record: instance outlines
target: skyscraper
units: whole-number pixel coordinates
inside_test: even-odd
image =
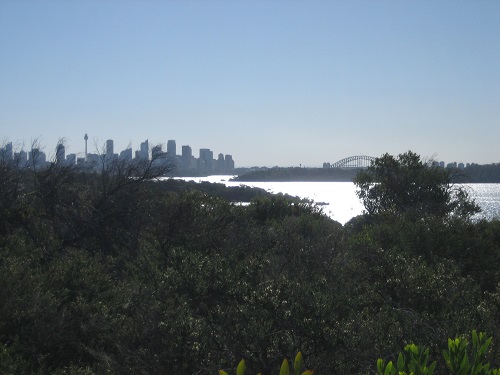
[[[234,169],[235,165],[234,160],[233,161],[232,155],[226,154],[225,157],[225,170],[229,171],[230,170]]]
[[[174,140],[168,140],[167,145],[167,151],[168,157],[173,158],[175,158],[176,154],[176,141]]]
[[[160,145],[156,145],[158,146],[154,146],[151,151],[152,151],[151,154],[153,160],[162,157],[163,152],[162,150],[162,146]]]
[[[60,165],[64,164],[65,162],[65,147],[62,143],[58,143],[56,147],[56,163]]]
[[[107,160],[112,160],[113,158],[114,151],[114,147],[113,140],[110,139],[106,141],[106,154],[105,156]]]
[[[13,153],[12,142],[8,142],[5,146],[5,159],[10,161],[11,160],[13,159]]]
[[[29,155],[30,163],[32,167],[43,166],[45,165],[46,161],[46,154],[38,148],[32,148]]]
[[[10,142],[6,144],[5,147],[0,148],[0,160],[5,161],[11,161],[13,158],[12,147],[12,143]]]
[[[182,168],[187,169],[191,168],[192,152],[192,150],[190,146],[188,145],[183,145],[182,148],[182,153],[181,157],[182,163]]]
[[[14,154],[14,158],[15,162],[22,166],[26,166],[28,159],[28,155],[26,151],[22,150],[17,153]]]
[[[213,153],[210,149],[206,149],[202,148],[199,152],[199,169],[204,170],[212,170],[213,168]]]
[[[219,153],[218,156],[216,163],[216,169],[220,171],[223,171],[225,168],[225,164],[224,155],[221,153]]]
[[[150,160],[149,159],[149,146],[148,139],[140,144],[140,154],[142,159]]]

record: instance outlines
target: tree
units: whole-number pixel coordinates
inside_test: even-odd
[[[373,161],[371,166],[357,174],[354,181],[358,190],[357,195],[362,201],[369,215],[386,213],[401,214],[405,213],[422,214],[431,214],[439,217],[456,216],[467,218],[480,211],[479,207],[470,199],[468,194],[463,188],[452,184],[452,174],[447,170],[437,166],[430,161],[424,161],[415,153],[409,151],[395,157],[386,153]]]

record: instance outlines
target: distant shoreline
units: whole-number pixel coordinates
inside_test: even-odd
[[[296,181],[319,182],[352,182],[359,169],[343,169],[307,168],[300,168],[296,167],[288,168],[278,168],[263,169],[255,170],[247,173],[241,174],[231,180],[244,182],[259,181],[285,182]]]
[[[341,168],[300,168],[296,167],[284,168],[277,167],[273,168],[265,168],[244,172],[236,177],[232,178],[231,181],[251,182],[290,182],[295,181],[318,182],[353,182],[354,179],[360,168],[343,169]],[[452,169],[452,182],[457,183],[500,183],[500,164],[492,164],[481,166],[477,165],[461,169]]]

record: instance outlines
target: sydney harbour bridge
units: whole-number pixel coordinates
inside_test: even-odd
[[[372,161],[376,159],[370,156],[362,155],[352,156],[340,160],[332,164],[328,163],[324,163],[323,167],[326,168],[366,168],[371,165]]]

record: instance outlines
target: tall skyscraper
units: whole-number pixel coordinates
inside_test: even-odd
[[[9,161],[13,159],[13,151],[12,142],[8,142],[5,146],[5,159]]]
[[[223,171],[225,168],[225,164],[224,155],[221,153],[219,153],[218,156],[216,163],[216,169],[220,171]]]
[[[11,161],[13,158],[12,147],[12,143],[10,142],[6,144],[5,147],[0,148],[0,160],[5,161]]]
[[[168,140],[167,145],[167,151],[168,157],[173,158],[177,157],[176,156],[176,141],[174,140]]]
[[[192,150],[190,146],[188,145],[183,145],[182,148],[182,153],[181,157],[182,163],[182,168],[185,169],[190,169],[191,167],[192,154]]]
[[[213,153],[210,149],[206,149],[202,148],[199,152],[199,169],[206,170],[212,170],[213,168]]]
[[[65,162],[65,147],[62,143],[58,143],[56,147],[56,163],[60,165],[64,164]]]
[[[148,139],[140,144],[140,154],[142,159],[150,160],[149,159],[149,146]]]
[[[233,161],[232,155],[226,154],[225,157],[225,170],[229,171],[230,170],[234,169],[235,165],[234,160]]]
[[[106,141],[106,154],[105,156],[107,160],[111,160],[113,159],[114,149],[114,145],[113,140],[110,139]]]

